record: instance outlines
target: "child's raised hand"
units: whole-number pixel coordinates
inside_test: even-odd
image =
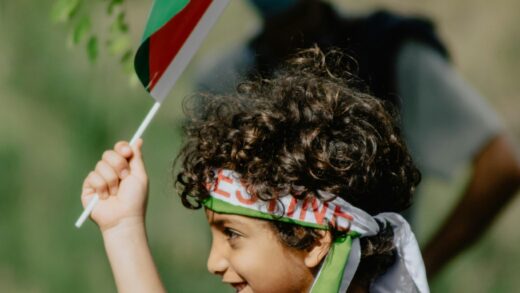
[[[89,173],[83,183],[82,196],[82,201],[84,208],[96,193],[101,199],[92,212],[91,217],[98,225],[102,231],[129,222],[133,223],[137,222],[144,223],[148,189],[148,180],[141,153],[142,141],[140,138],[135,145],[131,147],[128,143],[123,141],[116,143],[114,150],[108,150],[103,153],[102,158],[96,165],[95,169]]]

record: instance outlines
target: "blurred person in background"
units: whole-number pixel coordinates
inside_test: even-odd
[[[354,17],[346,15],[328,3],[317,0],[250,0],[251,4],[257,9],[262,21],[262,29],[246,43],[236,47],[206,66],[199,78],[198,86],[202,90],[220,93],[230,93],[242,77],[259,75],[268,78],[281,62],[301,48],[306,48],[315,44],[325,50],[332,47],[340,48],[357,62],[357,75],[362,82],[375,96],[393,103],[399,107],[402,119],[401,123],[406,141],[416,162],[424,177],[432,176],[452,180],[463,165],[471,165],[472,173],[462,193],[451,195],[460,198],[451,212],[423,249],[424,259],[428,276],[433,277],[453,258],[480,238],[503,208],[516,193],[520,184],[520,163],[505,128],[497,115],[480,95],[459,75],[450,62],[447,50],[435,33],[432,23],[425,19],[399,15],[385,11],[378,11],[362,17]]]

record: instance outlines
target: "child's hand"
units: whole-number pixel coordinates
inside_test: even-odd
[[[130,147],[128,143],[123,141],[117,143],[113,150],[108,150],[104,152],[102,158],[96,165],[95,169],[88,174],[83,184],[82,195],[82,201],[84,208],[92,198],[94,194],[98,194],[100,200],[92,212],[91,217],[98,225],[103,232],[113,227],[127,223],[144,223],[148,189],[148,180],[141,153],[142,141],[139,139],[134,147]]]

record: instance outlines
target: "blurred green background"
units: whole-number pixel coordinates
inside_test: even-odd
[[[111,147],[115,141],[130,138],[153,102],[141,87],[130,82],[117,60],[102,49],[96,63],[90,65],[84,47],[71,47],[66,26],[53,24],[50,19],[52,0],[0,0],[0,158],[0,292],[114,292],[115,288],[97,227],[89,222],[79,231],[72,226],[82,209],[79,200],[81,182],[105,149]],[[148,214],[149,239],[162,277],[170,292],[232,292],[206,271],[205,266],[210,240],[203,213],[182,208],[172,188],[171,164],[181,142],[180,127],[183,119],[180,103],[182,98],[193,91],[193,75],[201,59],[209,54],[217,54],[233,43],[242,40],[257,28],[258,20],[244,0],[233,0],[175,88],[145,135],[145,154],[151,180],[151,195]],[[495,107],[516,140],[520,140],[519,92],[520,60],[520,2],[513,0],[486,1],[482,0],[423,1],[411,0],[334,1],[351,13],[363,13],[378,7],[384,7],[407,13],[417,13],[431,17],[436,21],[440,34],[451,50],[455,64],[463,74]],[[520,240],[520,202],[517,198],[502,214],[479,244],[456,259],[431,285],[433,292],[517,292],[520,288],[520,249],[516,248]],[[418,204],[418,235],[421,243],[426,239],[456,199],[449,196],[450,191],[462,188],[467,172],[463,172],[455,182],[425,180]],[[133,47],[137,46],[152,0],[125,2]],[[106,5],[101,1],[90,1],[94,28],[102,32],[110,21],[104,10]]]

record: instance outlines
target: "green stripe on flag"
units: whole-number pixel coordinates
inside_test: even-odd
[[[154,33],[167,23],[170,19],[186,7],[190,0],[155,0],[153,4],[143,36],[143,41],[150,37]]]

